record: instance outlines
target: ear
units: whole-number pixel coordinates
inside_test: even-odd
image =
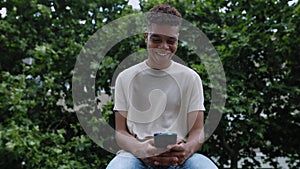
[[[148,39],[148,32],[146,32],[145,35],[145,43],[147,43]]]

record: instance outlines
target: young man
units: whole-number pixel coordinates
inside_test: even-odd
[[[202,84],[201,80],[198,74],[189,68],[173,61],[172,58],[175,54],[178,45],[179,29],[181,22],[181,15],[173,6],[161,4],[152,8],[147,16],[147,31],[145,35],[145,40],[147,45],[148,59],[121,72],[116,81],[115,90],[115,98],[116,138],[118,145],[123,149],[108,165],[107,169],[132,169],[155,168],[168,168],[209,169],[217,168],[208,158],[195,152],[200,148],[204,141],[204,130],[203,120],[204,102]],[[177,134],[177,143],[170,145],[166,148],[159,148],[154,145],[154,140],[153,135],[158,132],[171,132]]]

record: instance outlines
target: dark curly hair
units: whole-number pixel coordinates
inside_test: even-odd
[[[152,8],[150,10],[147,16],[147,26],[149,26],[153,23],[158,24],[164,24],[174,26],[180,26],[181,24],[181,15],[176,8],[170,5],[166,4],[161,4],[156,6],[155,6]]]

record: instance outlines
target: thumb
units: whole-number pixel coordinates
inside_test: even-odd
[[[167,147],[171,149],[169,150],[178,151],[183,151],[184,150],[183,145],[183,143],[179,143],[181,144],[170,145]]]

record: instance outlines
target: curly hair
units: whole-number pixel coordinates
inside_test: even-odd
[[[155,6],[152,8],[150,10],[147,16],[147,26],[149,26],[153,23],[158,24],[164,24],[174,26],[180,26],[181,24],[181,15],[178,10],[174,7],[170,5],[166,4],[162,4]]]

